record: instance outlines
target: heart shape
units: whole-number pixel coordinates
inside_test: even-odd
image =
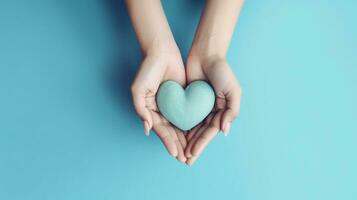
[[[191,83],[184,90],[181,85],[174,81],[166,81],[160,85],[156,98],[157,104],[160,112],[167,120],[180,129],[185,131],[189,130],[204,120],[211,111],[214,105],[215,101],[215,94],[213,89],[207,82],[203,81],[195,81]]]

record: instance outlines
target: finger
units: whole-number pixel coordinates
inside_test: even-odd
[[[241,89],[237,85],[237,89],[233,90],[226,96],[226,106],[221,122],[220,127],[226,136],[227,135],[229,131],[231,122],[236,118],[239,112],[240,108]]]
[[[145,132],[146,135],[149,135],[149,132],[152,127],[152,121],[151,114],[149,110],[146,106],[145,92],[141,91],[143,89],[138,88],[135,86],[133,86],[132,89],[132,96],[135,110],[142,120],[144,124]]]
[[[193,147],[190,148],[192,148],[191,153],[194,156],[199,156],[212,139],[218,134],[220,130],[220,126],[219,125],[222,114],[222,112],[218,112],[211,121],[208,127],[207,127],[196,141]]]
[[[196,141],[194,145],[194,146],[191,147],[191,154],[194,156],[199,156],[212,139],[218,134],[220,130],[219,126],[215,127],[214,126],[210,126],[206,129],[205,129],[198,139]]]
[[[176,144],[178,152],[177,157],[176,156],[177,160],[178,160],[183,163],[185,163],[187,159],[186,159],[183,148],[180,142],[178,141],[180,140],[176,140]]]
[[[147,94],[145,99],[146,101],[146,106],[145,104],[146,108],[150,111],[153,111],[158,112],[158,108],[156,102],[156,95],[154,94],[150,94],[152,95]]]
[[[192,155],[191,150],[197,140],[206,127],[205,124],[207,123],[199,125],[196,129],[193,129],[191,134],[192,134],[192,135],[186,147],[185,152],[186,157],[188,158],[192,157]]]
[[[200,124],[195,127],[191,130],[189,132],[186,138],[188,142],[192,139],[196,132],[201,128],[202,124],[201,122]]]
[[[178,160],[183,163],[187,162],[186,161],[186,158],[184,154],[183,148],[179,140],[178,136],[175,131],[174,128],[170,127],[167,127],[168,131],[169,130],[172,137],[174,139],[177,150],[177,157],[176,155],[177,160]]]
[[[205,127],[203,126],[202,125],[200,129],[199,129],[194,133],[193,134],[192,138],[190,140],[187,145],[185,149],[185,155],[188,159],[189,158],[193,156],[191,152],[192,147],[194,146],[195,142],[199,137],[200,135],[203,131]]]
[[[178,138],[182,147],[183,147],[183,149],[186,147],[187,143],[185,136],[183,132],[175,128],[175,131]]]
[[[188,144],[185,150],[185,154],[187,158],[192,157],[192,153],[191,150],[195,143],[199,137],[208,126],[213,117],[213,114],[210,114],[206,119],[197,129],[193,129],[192,132],[193,132]]]
[[[155,125],[153,128],[156,133],[164,145],[168,152],[171,156],[175,157],[178,155],[178,151],[176,143],[169,131],[164,125]]]
[[[187,159],[186,164],[190,166],[198,159],[198,156],[194,156],[192,157]]]

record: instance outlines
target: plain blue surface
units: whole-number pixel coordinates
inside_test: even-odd
[[[221,135],[212,142],[194,166],[188,167],[180,164],[169,156],[156,136],[145,137],[141,123],[133,111],[129,88],[141,59],[139,48],[125,10],[121,1],[94,0],[76,1],[36,0],[32,1],[0,0],[0,200],[54,200],[175,199],[312,200],[357,199],[356,187],[357,119],[357,1],[308,0],[292,1],[270,0],[247,0],[230,48],[228,59],[241,83],[244,93],[240,118],[233,125],[231,134],[226,138]],[[188,51],[202,7],[203,1],[167,1],[163,2],[172,30],[185,57]]]

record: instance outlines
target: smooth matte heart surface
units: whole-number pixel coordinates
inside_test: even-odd
[[[157,104],[159,109],[161,113],[167,120],[180,129],[185,131],[189,130],[204,120],[206,116],[210,113],[214,105],[215,101],[215,94],[213,89],[207,82],[203,81],[195,81],[191,83],[184,90],[181,85],[176,82],[172,81],[166,81],[160,85],[156,98]]]

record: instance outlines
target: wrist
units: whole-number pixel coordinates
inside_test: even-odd
[[[226,62],[226,58],[224,55],[220,54],[207,54],[192,52],[191,51],[187,59],[188,66],[199,66],[203,67],[208,66],[215,66],[212,64],[219,62]]]
[[[180,55],[180,52],[174,39],[172,36],[156,36],[152,41],[146,48],[143,48],[143,52],[145,56],[156,55],[176,55],[176,54]]]
[[[167,43],[163,45],[155,45],[148,49],[144,54],[145,59],[152,59],[160,62],[163,64],[164,62],[166,67],[175,67],[180,66],[184,67],[182,60],[181,54],[178,47],[177,47],[176,43]]]
[[[225,59],[226,55],[226,48],[222,45],[220,40],[218,40],[214,33],[209,33],[211,34],[199,34],[195,37],[194,41],[190,50],[189,56],[195,57],[196,58],[200,60],[205,60],[210,59],[213,57],[219,58],[221,59]]]

